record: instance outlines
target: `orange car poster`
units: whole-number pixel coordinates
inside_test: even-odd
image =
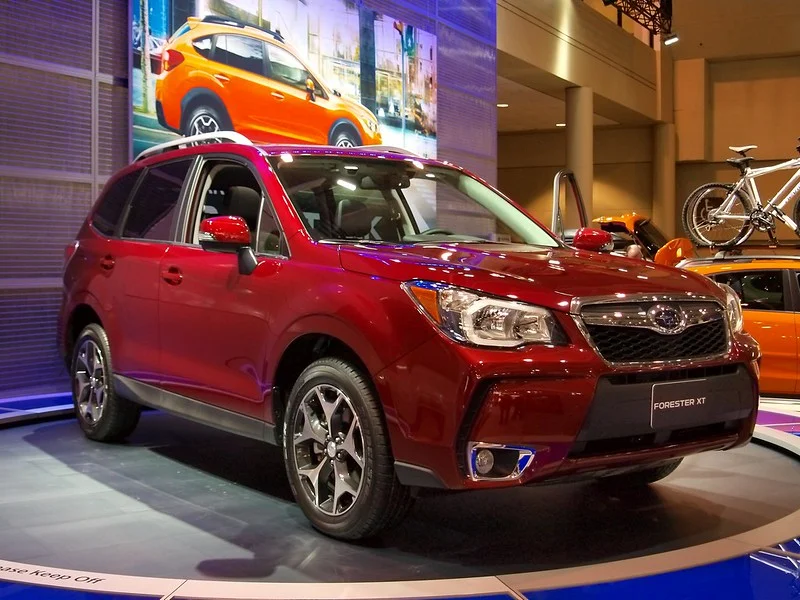
[[[177,136],[233,129],[257,143],[300,143],[333,145],[344,147],[381,144],[398,146],[425,157],[436,157],[436,35],[369,8],[368,2],[337,0],[131,0],[131,47],[132,155]]]

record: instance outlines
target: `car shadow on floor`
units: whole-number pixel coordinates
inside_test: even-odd
[[[170,539],[185,540],[183,556],[166,555],[159,573],[137,573],[134,559],[127,574],[197,578],[335,582],[346,581],[378,581],[475,576],[549,569],[609,561],[671,550],[740,533],[749,527],[748,519],[730,519],[724,506],[679,487],[670,487],[669,480],[680,478],[680,470],[664,483],[633,492],[611,493],[591,483],[554,485],[420,497],[406,521],[397,529],[365,543],[345,543],[327,537],[313,530],[292,497],[285,473],[280,449],[209,428],[158,412],[146,411],[136,432],[123,444],[101,444],[86,440],[73,420],[32,427],[23,440],[108,489],[146,505],[139,518],[140,527],[162,527]],[[159,548],[138,545],[119,551],[158,554]],[[102,560],[86,568],[100,569]]]

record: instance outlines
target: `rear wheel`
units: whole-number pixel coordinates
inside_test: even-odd
[[[75,413],[79,424],[87,437],[93,440],[107,442],[122,440],[133,432],[138,423],[141,410],[139,406],[117,395],[114,390],[110,347],[106,333],[99,324],[90,324],[82,331],[74,345],[71,367],[72,388]]]
[[[366,376],[353,365],[340,359],[326,358],[314,362],[303,371],[292,389],[284,418],[283,446],[288,478],[297,502],[315,528],[333,537],[352,540],[371,537],[400,523],[413,503],[409,489],[401,485],[395,474],[393,460],[380,406]]]
[[[709,213],[721,206],[734,187],[719,183],[709,183],[698,188],[690,194],[683,206],[682,217],[684,229],[694,244],[701,247],[738,245],[747,240],[753,232],[754,226],[748,218],[754,207],[749,196],[741,190],[736,192],[733,204],[727,214],[737,219],[728,219],[717,217],[711,217]]]
[[[614,488],[629,488],[642,487],[663,479],[673,473],[681,463],[683,459],[681,458],[663,464],[634,471],[599,478],[597,482],[605,487]]]

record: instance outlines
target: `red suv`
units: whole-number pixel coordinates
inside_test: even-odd
[[[121,440],[134,430],[144,405],[226,430],[282,446],[289,480],[298,504],[317,529],[343,539],[365,538],[400,522],[420,488],[477,490],[592,476],[610,484],[645,484],[668,476],[686,454],[739,447],[751,438],[757,406],[758,346],[742,329],[742,312],[735,293],[694,273],[565,246],[509,199],[461,168],[379,147],[352,149],[311,146],[255,146],[232,134],[237,143],[183,139],[150,150],[110,180],[66,255],[60,344],[71,371],[76,417],[86,436],[97,441]],[[607,233],[588,231],[576,235],[575,245],[605,244]]]

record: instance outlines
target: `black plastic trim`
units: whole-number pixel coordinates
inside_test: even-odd
[[[404,485],[414,487],[418,487],[440,489],[447,489],[447,487],[438,476],[435,472],[427,468],[399,461],[395,461],[395,470],[399,481]]]
[[[114,374],[115,392],[131,401],[176,415],[214,428],[272,444],[277,445],[275,425],[198,401],[122,375]]]

